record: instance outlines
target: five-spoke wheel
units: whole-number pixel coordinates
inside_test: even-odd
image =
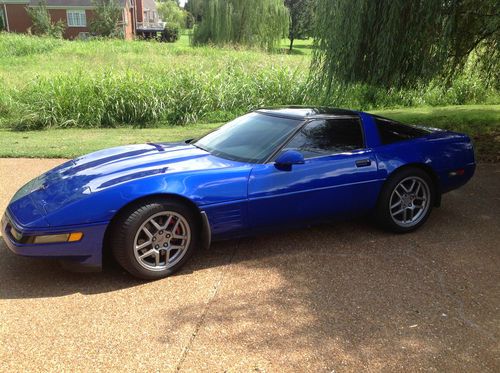
[[[390,199],[390,211],[393,221],[397,224],[403,227],[410,227],[419,223],[420,221],[425,215],[429,207],[429,199],[430,191],[429,186],[424,180],[417,176],[410,176],[400,181],[394,189]]]
[[[381,191],[377,207],[377,214],[379,222],[389,229],[398,232],[408,232],[417,228],[425,222],[431,212],[434,200],[434,186],[431,178],[423,169],[410,167],[397,172],[389,178]]]
[[[135,276],[145,279],[155,279],[164,277],[173,273],[181,267],[192,253],[197,244],[199,233],[199,220],[194,210],[185,204],[175,201],[160,200],[134,204],[123,211],[113,223],[113,228],[109,237],[112,250],[116,259],[122,267]]]
[[[144,222],[138,230],[135,236],[135,248],[134,253],[136,258],[140,265],[149,270],[160,271],[173,266],[180,261],[186,252],[190,242],[191,234],[189,226],[185,218],[181,215],[172,211],[165,211],[154,215]]]

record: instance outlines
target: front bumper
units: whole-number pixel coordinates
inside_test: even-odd
[[[93,268],[98,269],[102,267],[102,252],[104,236],[107,227],[107,223],[92,224],[77,226],[71,226],[27,229],[20,224],[6,211],[1,220],[1,232],[7,247],[14,253],[21,256],[38,257],[49,257],[64,260],[69,260],[71,263]],[[67,233],[74,231],[83,232],[83,238],[77,242],[67,242],[43,244],[22,243],[24,240],[19,237],[30,236],[47,235]],[[12,227],[17,233],[13,234]]]

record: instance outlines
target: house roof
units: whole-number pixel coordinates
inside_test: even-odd
[[[93,7],[94,5],[93,0],[46,0],[47,7],[59,7],[63,8],[68,7]],[[35,6],[39,5],[40,0],[29,0],[30,6]],[[125,7],[127,0],[117,0],[121,7]]]

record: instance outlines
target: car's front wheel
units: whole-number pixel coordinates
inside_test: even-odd
[[[148,280],[158,279],[171,275],[184,265],[193,252],[198,242],[199,231],[198,220],[192,209],[176,201],[158,200],[132,206],[122,213],[114,223],[109,240],[115,258],[122,267],[136,277]]]
[[[408,168],[400,171],[395,174],[387,181],[382,190],[378,201],[377,212],[378,219],[381,224],[390,230],[401,233],[413,231],[425,223],[431,212],[434,202],[435,195],[434,186],[431,178],[425,171],[418,168]]]

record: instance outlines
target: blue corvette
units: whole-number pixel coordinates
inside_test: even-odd
[[[475,168],[474,151],[469,137],[453,132],[406,125],[362,112],[316,107],[284,107],[258,110],[238,118],[200,139],[177,143],[152,143],[111,148],[80,157],[63,164],[29,182],[14,195],[2,220],[3,236],[8,247],[16,254],[37,257],[53,257],[88,268],[101,268],[103,248],[109,248],[120,265],[133,275],[145,279],[156,279],[172,274],[186,262],[196,248],[210,245],[210,241],[248,235],[271,229],[298,227],[327,219],[372,213],[380,224],[395,232],[410,232],[425,223],[434,206],[439,206],[442,194],[464,185],[473,175]]]

